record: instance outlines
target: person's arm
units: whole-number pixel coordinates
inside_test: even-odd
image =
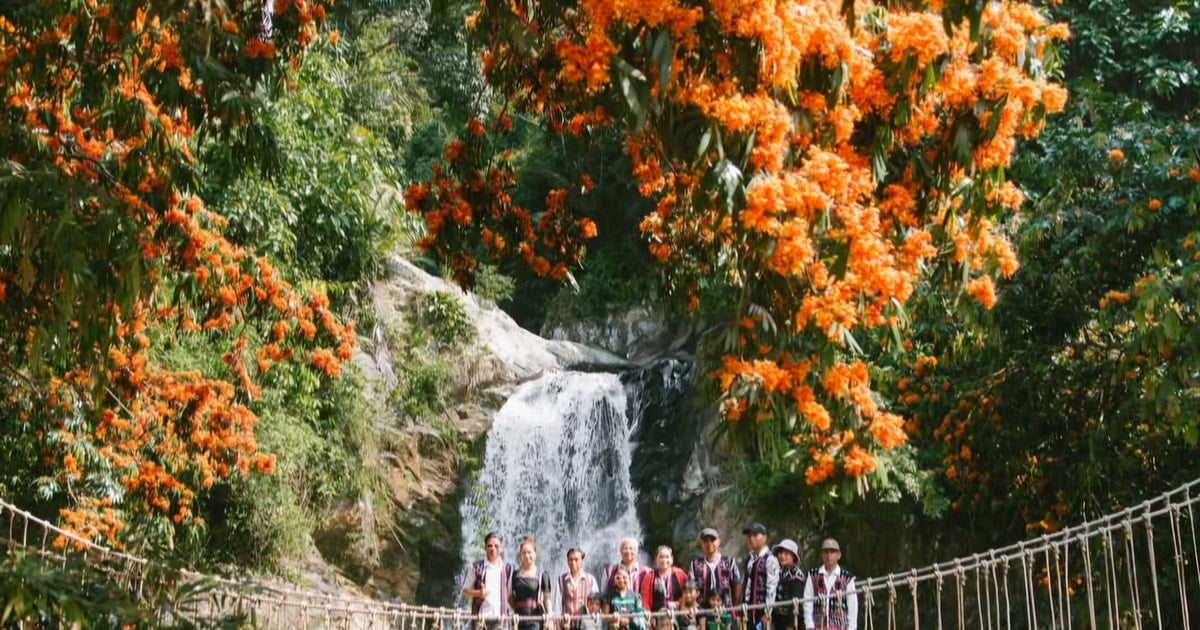
[[[641,628],[646,628],[648,615],[647,614],[647,610],[643,603],[640,595],[636,594],[634,596],[634,606],[633,613],[631,617],[631,625]]]
[[[483,589],[475,589],[471,587],[476,583],[477,578],[475,570],[475,566],[472,562],[469,566],[468,572],[464,580],[461,592],[464,596],[473,599],[482,599],[484,595],[479,592]]]
[[[766,606],[764,613],[769,616],[776,598],[781,572],[781,568],[777,559],[772,555],[768,555],[766,559],[766,583],[765,602]]]
[[[853,577],[848,580],[846,588],[846,597],[848,626],[848,630],[856,630],[857,626],[857,617],[858,611],[857,606],[858,602],[855,587],[855,580]]]
[[[540,604],[544,615],[548,618],[552,614],[553,610],[551,606],[552,602],[552,587],[548,572],[542,571],[540,578]]]
[[[730,563],[731,571],[731,603],[736,604],[742,602],[744,591],[744,583],[745,579],[742,573],[738,562],[735,560]]]
[[[811,573],[805,583],[803,609],[804,627],[808,630],[813,630],[815,626],[813,611],[813,605],[814,591],[812,583],[813,579]]]

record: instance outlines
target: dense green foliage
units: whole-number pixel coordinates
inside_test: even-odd
[[[159,566],[148,567],[141,573],[133,572],[119,562],[74,555],[64,561],[47,562],[45,558],[19,551],[9,551],[0,560],[0,627],[9,628],[160,628],[172,630],[197,630],[209,628],[258,628],[258,618],[253,610],[244,608],[222,591],[228,587],[210,579],[182,579],[178,573]],[[226,613],[218,616],[207,615],[216,606],[226,607]]]

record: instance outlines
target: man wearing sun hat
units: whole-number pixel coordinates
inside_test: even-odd
[[[744,563],[745,575],[742,603],[751,606],[764,606],[751,611],[749,621],[752,627],[769,627],[770,623],[771,608],[774,603],[780,574],[780,566],[767,543],[767,534],[765,526],[760,523],[752,523],[743,530],[750,550]]]
[[[804,607],[805,627],[809,630],[857,630],[857,599],[854,576],[840,566],[839,562],[841,555],[840,545],[835,539],[827,538],[821,544],[822,565],[812,570],[805,586],[804,597]]]

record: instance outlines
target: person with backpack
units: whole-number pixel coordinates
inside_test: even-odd
[[[673,564],[673,550],[668,546],[663,545],[656,548],[655,561],[655,569],[643,581],[641,587],[642,601],[649,606],[652,621],[656,627],[669,628],[671,615],[683,593],[684,585],[688,583],[687,573]],[[661,616],[655,615],[662,612]]]
[[[517,630],[542,630],[544,618],[551,609],[551,581],[548,573],[539,570],[536,564],[537,556],[537,545],[532,537],[526,536],[519,547],[520,567],[513,576],[509,602],[513,611],[522,617],[517,624]]]
[[[699,538],[702,555],[691,560],[689,571],[689,578],[697,583],[699,590],[699,598],[701,602],[707,602],[712,594],[716,593],[721,595],[725,610],[729,609],[735,601],[740,602],[742,594],[743,577],[737,562],[733,558],[721,556],[720,547],[721,540],[718,531],[713,528],[705,528],[700,531]]]
[[[471,613],[478,622],[475,627],[482,629],[493,630],[499,626],[500,618],[509,613],[508,603],[514,567],[502,559],[503,539],[497,532],[490,532],[485,537],[485,558],[470,565],[461,590],[462,594],[471,599]]]

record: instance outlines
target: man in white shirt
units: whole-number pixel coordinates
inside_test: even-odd
[[[477,628],[482,626],[494,630],[499,624],[500,617],[508,613],[509,591],[514,570],[512,565],[502,560],[502,538],[497,532],[490,532],[485,538],[485,559],[471,563],[461,593],[471,599],[471,611],[478,621]]]
[[[803,604],[806,630],[857,630],[857,599],[854,576],[838,565],[841,555],[840,546],[835,539],[830,538],[823,541],[821,547],[822,566],[813,569],[806,583]]]

